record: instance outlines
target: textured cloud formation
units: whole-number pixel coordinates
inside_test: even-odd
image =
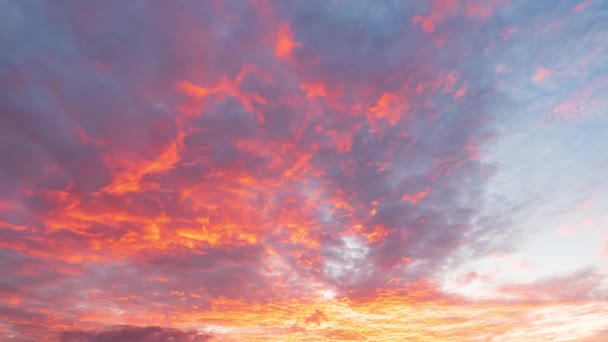
[[[606,269],[602,254],[606,237],[605,156],[591,152],[608,146],[605,138],[607,99],[606,4],[600,1],[550,3],[513,1],[435,0],[426,2],[362,1],[305,2],[252,0],[195,2],[115,1],[3,2],[0,6],[0,295],[0,339],[20,341],[199,341],[366,340],[468,340],[472,331],[486,339],[555,340],[562,332],[581,339],[605,331]],[[571,226],[580,219],[560,214],[586,196],[597,198],[581,220],[590,228],[569,245],[577,249],[592,236],[603,244],[594,247],[598,255],[563,268],[534,269],[539,254],[544,261],[557,257],[544,243],[532,253],[525,249],[557,226]],[[583,315],[582,329],[569,323],[564,310]]]
[[[210,336],[194,332],[184,332],[179,330],[157,327],[140,327],[122,326],[112,330],[99,332],[85,331],[77,331],[63,332],[59,340],[62,342],[103,342],[107,341],[152,342],[164,342],[168,341],[181,342],[199,342],[208,341]]]

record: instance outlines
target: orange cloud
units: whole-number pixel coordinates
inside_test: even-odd
[[[402,195],[401,199],[406,202],[409,202],[413,204],[417,204],[420,200],[424,199],[429,193],[431,189],[426,189],[414,194],[406,194]]]
[[[312,98],[319,97],[327,97],[327,91],[324,84],[322,83],[300,83],[300,89],[301,89],[306,92],[306,97],[310,99]]]
[[[292,56],[293,50],[297,48],[303,46],[297,41],[296,41],[290,27],[287,23],[281,23],[278,28],[276,44],[275,49],[275,54],[276,58],[281,59],[290,59]]]
[[[208,95],[212,92],[212,90],[196,85],[187,81],[181,81],[177,83],[177,87],[186,94],[192,97],[197,98],[202,98]]]

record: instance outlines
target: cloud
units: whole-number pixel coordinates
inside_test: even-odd
[[[279,339],[286,332],[324,338],[362,339],[384,329],[397,339],[417,339],[416,323],[427,336],[451,336],[428,325],[434,313],[446,308],[455,320],[464,320],[469,308],[482,317],[486,312],[466,300],[445,294],[441,280],[446,271],[492,252],[517,248],[512,218],[536,204],[520,192],[510,202],[489,190],[511,159],[491,158],[496,142],[513,131],[511,111],[547,112],[552,120],[596,120],[606,105],[600,94],[606,83],[603,75],[591,76],[604,62],[601,32],[581,42],[580,55],[566,56],[551,50],[562,43],[535,26],[558,18],[569,6],[498,1],[440,0],[424,3],[352,1],[321,4],[282,1],[134,3],[104,2],[6,2],[0,4],[0,46],[6,47],[0,55],[0,234],[0,315],[0,339],[47,340],[67,326],[85,330],[63,332],[65,341],[138,340],[209,340],[210,336],[171,327],[193,327],[225,337]],[[573,278],[538,284],[549,300],[594,303],[596,276],[585,273]],[[588,27],[585,10],[564,23],[568,45]],[[535,288],[515,281],[500,290],[522,302],[531,301]],[[367,331],[335,326],[352,322],[353,306],[381,329]],[[378,312],[403,314],[416,322],[411,328],[395,327],[393,315],[380,320]],[[529,70],[529,64],[540,65],[547,59],[562,77],[549,78],[554,69]],[[415,319],[413,305],[429,306],[423,323]],[[487,310],[504,319],[499,302],[489,301]],[[484,273],[468,273],[461,283],[478,283]],[[441,323],[463,334],[462,329],[445,316]],[[525,52],[542,48],[535,62]],[[565,66],[571,56],[580,72]],[[526,312],[515,303],[508,312]],[[148,326],[162,321],[166,328]],[[470,320],[466,331],[476,331]],[[103,330],[119,322],[126,325]]]
[[[603,276],[595,270],[591,269],[583,269],[569,275],[540,280],[533,283],[525,284],[511,284],[503,286],[499,291],[503,294],[513,299],[533,302],[537,301],[542,302],[548,301],[571,302],[594,300],[602,301],[607,299],[603,285]]]
[[[591,4],[591,0],[585,0],[587,1],[583,1],[574,6],[572,9],[573,12],[579,12],[583,10],[588,6]]]
[[[545,80],[555,73],[551,70],[543,67],[539,67],[541,68],[538,68],[532,79],[535,82],[541,82]]]
[[[306,318],[305,323],[310,324],[314,324],[318,325],[322,323],[323,321],[327,321],[328,320],[324,313],[320,310],[316,309],[314,313],[308,317]]]
[[[600,331],[599,331],[590,336],[586,337],[580,339],[581,342],[591,342],[605,340],[607,337],[608,339],[608,330],[602,330]]]
[[[100,342],[113,341],[146,342],[167,342],[171,341],[180,342],[201,342],[211,340],[211,335],[201,333],[193,331],[183,331],[176,329],[153,326],[145,327],[123,326],[119,326],[110,330],[102,331],[67,331],[62,333],[59,339],[62,342]]]

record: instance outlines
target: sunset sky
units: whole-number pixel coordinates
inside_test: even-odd
[[[430,0],[426,1],[108,0],[1,0],[0,5],[0,341],[114,342],[443,341],[608,341],[608,0]]]

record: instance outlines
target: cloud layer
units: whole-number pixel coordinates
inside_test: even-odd
[[[111,330],[98,332],[92,331],[73,331],[61,333],[60,342],[93,342],[116,341],[125,341],[136,342],[140,341],[157,342],[164,342],[168,341],[181,342],[199,342],[208,341],[210,336],[194,332],[184,332],[179,330],[156,327],[141,327],[121,326]]]
[[[426,341],[466,337],[472,328],[490,338],[513,338],[522,332],[542,339],[557,336],[551,328],[568,320],[547,314],[575,304],[588,315],[587,328],[571,332],[583,338],[608,327],[595,323],[604,311],[604,274],[594,266],[577,272],[492,284],[493,275],[459,271],[477,260],[516,251],[531,233],[517,224],[534,216],[528,204],[538,199],[533,191],[512,193],[501,180],[524,187],[513,178],[515,148],[501,149],[522,133],[517,124],[551,130],[566,122],[604,124],[608,103],[601,91],[606,83],[606,4],[591,2],[565,4],[435,0],[424,3],[355,1],[326,3],[253,1],[172,2],[64,1],[49,3],[28,1],[0,3],[0,149],[0,318],[0,337],[8,340],[131,341],[281,340],[285,339],[360,340],[370,337]],[[487,282],[493,297],[473,298],[448,284],[451,276],[462,286]],[[537,330],[524,322],[525,315],[533,315],[550,330]],[[521,51],[540,45],[540,55],[527,65],[530,55]],[[569,52],[559,46],[575,44],[581,34],[585,39]],[[598,157],[588,156],[585,165],[600,165]],[[404,328],[397,317],[409,317],[412,326]],[[541,114],[514,118],[511,114],[532,112]],[[437,325],[424,321],[437,314]],[[418,305],[423,306],[418,319],[413,313]],[[481,321],[467,316],[492,317]]]

